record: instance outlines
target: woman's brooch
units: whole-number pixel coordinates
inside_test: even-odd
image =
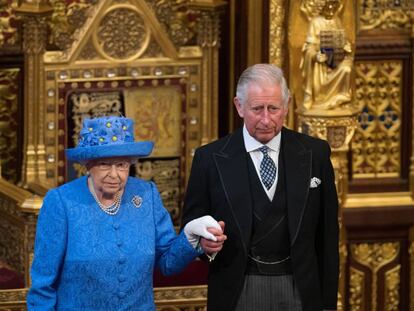
[[[136,195],[132,198],[132,202],[136,208],[140,208],[142,204],[143,200],[140,196]]]

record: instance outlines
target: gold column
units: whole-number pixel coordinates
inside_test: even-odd
[[[410,159],[409,178],[409,184],[410,188],[411,196],[414,200],[414,148],[412,148],[412,153]],[[414,23],[413,21],[411,29],[411,37],[412,45],[414,42]],[[412,145],[414,145],[414,126],[412,126]],[[414,109],[412,109],[412,120],[414,120]],[[412,18],[413,20],[414,21],[414,10],[410,13],[412,14]],[[412,50],[412,56],[414,56],[414,50]],[[414,70],[414,66],[413,66],[411,70]],[[414,102],[414,97],[412,98],[413,102]],[[414,292],[413,294],[413,299],[414,297]],[[414,85],[413,83],[413,87],[414,89]],[[414,84],[414,79],[413,82]]]
[[[412,311],[414,307],[414,226],[411,226],[409,233],[409,262],[410,262],[409,267],[410,274],[409,279],[410,279],[409,290],[409,300],[410,302],[409,306]],[[409,176],[410,180],[409,181],[411,196],[414,200],[414,150],[413,148],[412,153],[410,160],[410,166],[409,170],[410,170]],[[414,23],[411,29],[411,41],[414,42]],[[412,128],[412,145],[414,141],[414,125]],[[414,120],[414,108],[412,111],[412,117]],[[414,66],[413,68],[412,70],[414,70]],[[414,51],[413,54],[414,57]]]
[[[262,50],[263,32],[262,28],[263,20],[263,0],[247,0],[247,22],[248,26],[247,31],[247,66],[251,66],[257,63],[262,63]]]
[[[218,133],[218,52],[220,40],[220,13],[226,3],[219,0],[198,0],[190,3],[192,9],[197,10],[201,13],[197,22],[198,26],[198,45],[201,46],[203,52],[202,63],[202,100],[203,104],[202,119],[202,131],[201,144],[204,145],[218,138]]]
[[[22,1],[16,10],[16,14],[22,17],[23,23],[23,48],[25,56],[24,107],[24,154],[22,172],[22,184],[25,186],[31,183],[36,183],[41,184],[46,182],[46,167],[44,133],[44,109],[45,105],[44,92],[44,71],[43,54],[45,50],[47,27],[46,18],[52,13],[53,9],[49,4],[47,0],[27,1]]]

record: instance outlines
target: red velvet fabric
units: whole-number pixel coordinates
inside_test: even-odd
[[[186,269],[179,274],[171,276],[163,276],[159,270],[155,270],[154,275],[154,287],[184,286],[197,285],[203,285],[207,284],[208,267],[208,263],[200,260],[195,260],[188,265]]]
[[[16,272],[10,269],[4,267],[0,267],[0,289],[13,289],[20,288],[24,287],[24,281],[23,276]]]

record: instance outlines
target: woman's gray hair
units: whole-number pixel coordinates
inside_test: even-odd
[[[283,103],[286,108],[288,104],[290,96],[290,92],[287,86],[286,80],[285,80],[282,69],[274,65],[270,64],[256,64],[244,70],[239,79],[237,84],[236,95],[241,105],[245,103],[247,96],[247,92],[250,85],[255,84],[259,86],[262,84],[272,84],[280,86],[281,88]]]

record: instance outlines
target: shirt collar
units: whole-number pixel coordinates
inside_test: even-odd
[[[261,147],[265,145],[258,141],[253,137],[251,136],[247,130],[246,125],[244,125],[243,128],[243,136],[245,147],[247,152],[250,152],[256,150]],[[279,132],[276,136],[271,139],[267,144],[264,144],[274,151],[279,151],[281,139],[281,132]]]

